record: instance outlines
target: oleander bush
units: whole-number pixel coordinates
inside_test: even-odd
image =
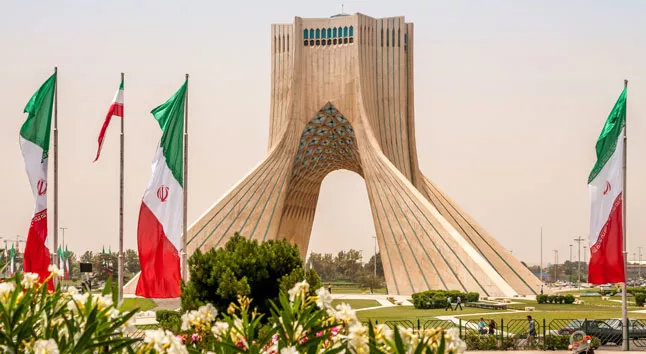
[[[286,295],[283,291],[276,302],[271,301],[269,314],[258,313],[248,297],[240,296],[221,313],[210,303],[180,315],[171,311],[160,311],[156,314],[162,328],[144,332],[142,337],[131,338],[137,331],[132,320],[135,311],[121,312],[115,307],[116,297],[109,280],[102,294],[78,293],[75,288],[48,290],[47,284],[53,277],[60,276],[60,271],[52,265],[50,276],[41,283],[37,274],[28,273],[0,282],[0,353],[77,354],[111,353],[164,354],[249,353],[260,354],[333,353],[422,353],[429,354],[462,353],[466,348],[456,329],[445,331],[441,328],[415,331],[411,329],[359,323],[354,310],[347,304],[332,305],[331,295],[322,287],[313,294],[306,281],[298,282]]]
[[[0,352],[7,353],[133,353],[132,345],[139,340],[125,336],[134,330],[131,319],[135,311],[122,313],[115,306],[117,293],[112,293],[111,280],[108,281],[102,294],[80,294],[73,286],[64,290],[59,286],[54,290],[48,290],[47,284],[55,277],[62,274],[55,266],[50,266],[50,275],[45,279],[39,279],[38,274],[29,273],[4,280],[0,285]]]

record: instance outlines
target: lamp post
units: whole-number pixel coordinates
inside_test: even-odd
[[[568,273],[569,271],[569,278],[568,276],[569,281],[571,280],[572,276],[572,249],[573,245],[571,243],[569,246],[569,251],[570,251],[569,255],[569,259],[570,265],[569,263],[569,268]]]
[[[638,278],[641,279],[641,267],[642,255],[641,251],[642,247],[641,246],[636,248],[638,248]]]
[[[580,256],[581,242],[585,240],[581,237],[576,238],[578,239],[574,239],[574,241],[578,242],[578,265],[577,270],[578,276],[578,280],[579,284],[581,282],[580,271],[580,263],[581,259]]]
[[[554,272],[554,282],[558,281],[558,250],[554,250],[555,257]]]

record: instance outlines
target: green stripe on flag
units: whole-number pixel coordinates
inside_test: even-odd
[[[626,113],[626,104],[627,88],[624,88],[615,105],[609,115],[596,144],[596,152],[597,160],[589,176],[588,184],[592,182],[603,168],[615,151],[618,139],[625,125]]]
[[[20,136],[25,139],[37,145],[43,149],[43,159],[47,158],[49,149],[51,121],[53,108],[54,91],[56,84],[56,72],[45,81],[45,83],[33,95],[23,110],[28,116],[20,131]]]
[[[152,114],[158,122],[163,132],[160,145],[163,151],[166,162],[174,177],[183,188],[183,142],[184,120],[184,112],[186,91],[188,78],[177,92],[166,102],[152,110]]]

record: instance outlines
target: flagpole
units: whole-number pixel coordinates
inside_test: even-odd
[[[185,109],[184,116],[184,136],[183,177],[184,190],[183,199],[183,230],[181,244],[182,253],[181,254],[181,264],[182,278],[184,281],[188,281],[187,266],[187,228],[188,230],[187,221],[188,189],[188,84],[189,74],[186,73]]]
[[[626,211],[627,181],[627,94],[626,92],[625,114],[626,114],[624,126],[623,164],[623,179],[622,214],[623,248],[624,281],[622,288],[622,312],[623,334],[623,350],[625,351],[629,350],[628,325],[629,327],[627,312],[627,286],[626,281],[627,259],[626,237],[627,233],[626,231],[627,227],[626,219],[627,219]],[[628,80],[624,80],[624,90],[627,90]]]
[[[57,252],[58,242],[58,154],[59,150],[58,143],[58,120],[57,113],[58,107],[57,96],[58,82],[57,67],[54,67],[56,77],[56,81],[54,87],[54,127],[53,131],[54,145],[54,194],[53,223],[53,229],[54,233],[53,238],[53,242],[54,258],[52,263],[57,266],[58,262],[58,256]],[[55,278],[53,282],[57,282]]]
[[[118,301],[121,305],[123,298],[124,274],[124,256],[123,252],[124,228],[124,132],[125,110],[125,104],[123,105],[120,126],[120,183],[119,228],[118,274]],[[121,76],[121,82],[124,83],[124,74],[122,71]],[[124,103],[125,103],[125,96],[124,98]]]
[[[542,285],[544,283],[543,270],[543,228],[541,225],[540,234],[540,277]]]

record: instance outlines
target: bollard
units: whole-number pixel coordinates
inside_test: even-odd
[[[501,318],[500,325],[500,332],[501,344],[501,348],[504,348],[504,320],[505,319]]]
[[[418,331],[421,329],[420,324],[420,320],[418,317],[417,322],[417,327]]]
[[[460,317],[459,322],[459,338],[464,339],[464,337],[462,335],[462,321]]]

